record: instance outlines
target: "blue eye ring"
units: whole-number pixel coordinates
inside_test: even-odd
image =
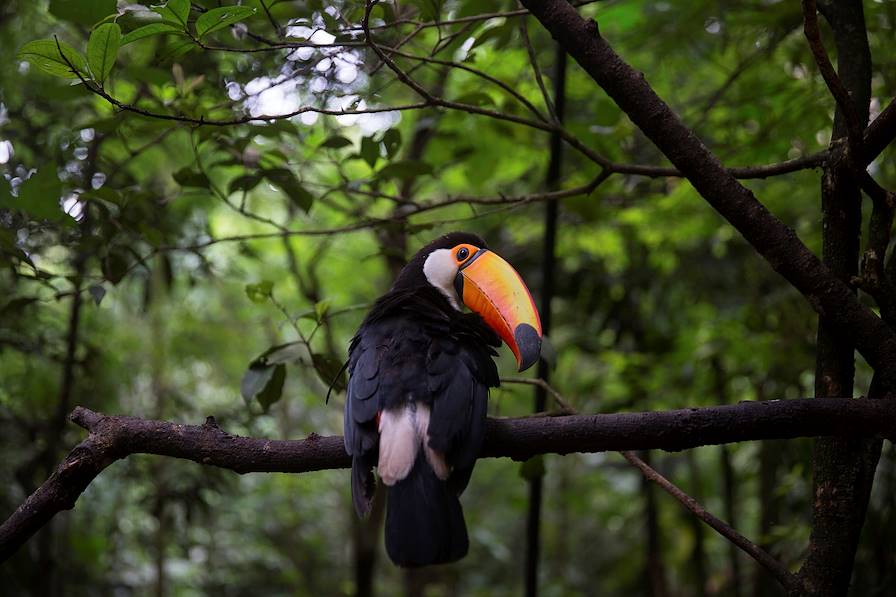
[[[465,247],[461,247],[458,251],[457,250],[456,257],[458,261],[462,261],[466,260],[469,256],[469,249]]]

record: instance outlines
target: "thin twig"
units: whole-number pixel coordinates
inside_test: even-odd
[[[569,404],[558,391],[557,391],[548,383],[544,380],[540,378],[506,377],[502,377],[500,382],[515,384],[533,385],[541,388],[551,396],[561,409],[561,414],[577,414],[576,409]]]
[[[802,0],[802,5],[804,20],[804,33],[815,61],[828,88],[845,118],[847,124],[850,149],[850,156],[861,156],[863,125],[860,121],[854,104],[846,88],[835,71],[822,42],[818,22],[816,0]]]
[[[259,4],[260,3],[270,23],[274,29],[277,37],[282,37],[282,32],[283,30],[279,24],[273,16],[265,0],[259,0]]]
[[[777,560],[761,548],[746,538],[726,523],[709,512],[695,500],[647,464],[631,451],[622,451],[621,453],[625,459],[640,470],[645,478],[655,483],[681,503],[686,508],[721,535],[734,544],[773,574],[778,581],[784,588],[793,593],[802,593],[803,588],[796,576],[790,572]]]
[[[770,571],[788,591],[795,591],[802,588],[796,576],[788,571],[783,565],[765,551],[708,511],[698,502],[638,457],[634,452],[626,450],[620,452],[625,459],[640,470],[646,479],[655,483],[676,499],[687,509]],[[563,414],[578,414],[555,388],[544,380],[537,378],[502,378],[502,382],[531,384],[543,388],[563,409]]]
[[[528,58],[538,86],[540,90],[542,97],[552,121],[556,123],[559,122],[553,102],[545,86],[542,73],[537,61],[537,57],[528,35],[527,17],[519,19],[519,27],[521,38],[526,49]]]
[[[513,97],[527,108],[541,121],[548,122],[543,113],[527,99],[510,85],[480,70],[465,64],[456,62],[418,55],[387,47],[383,47],[384,51],[408,59],[460,69],[475,75],[499,87]]]

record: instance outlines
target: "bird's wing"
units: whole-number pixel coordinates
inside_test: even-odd
[[[427,360],[427,381],[432,402],[428,433],[429,447],[445,455],[445,460],[453,469],[448,482],[458,494],[465,489],[484,438],[489,386],[497,385],[497,372],[488,347],[463,343],[456,337],[449,336],[436,339],[431,343]]]
[[[417,400],[424,399],[428,392],[425,381],[425,356],[430,339],[420,327],[400,318],[396,318],[362,326],[352,342],[349,353],[349,380],[344,418],[344,438],[346,451],[353,457],[352,491],[355,508],[362,517],[368,511],[375,485],[371,470],[377,461],[379,439],[377,415],[384,409],[399,405],[410,398]]]

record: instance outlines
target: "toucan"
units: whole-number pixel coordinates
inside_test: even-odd
[[[453,562],[467,555],[469,542],[459,496],[467,486],[484,438],[489,389],[500,384],[494,359],[502,339],[515,355],[520,372],[539,360],[542,334],[540,319],[530,293],[518,273],[476,234],[456,232],[439,237],[424,247],[401,270],[390,290],[376,301],[350,343],[348,364],[349,378],[344,416],[344,446],[352,458],[351,486],[354,507],[361,518],[369,512],[375,488],[374,467],[386,490],[385,550],[396,566],[413,567]]]

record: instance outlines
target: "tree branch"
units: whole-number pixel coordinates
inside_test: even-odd
[[[681,503],[686,508],[721,535],[748,554],[775,576],[778,581],[790,593],[801,591],[801,586],[797,577],[786,569],[780,562],[742,535],[729,525],[709,512],[693,498],[684,492],[630,451],[621,452],[625,459],[639,469],[646,478],[655,483]]]
[[[896,137],[896,99],[893,99],[883,111],[870,123],[865,132],[863,148],[864,152],[864,159],[866,164],[872,162]]]
[[[807,40],[814,59],[827,86],[846,122],[851,155],[860,155],[864,125],[860,120],[856,107],[846,87],[834,69],[822,42],[818,22],[816,0],[802,0],[802,7],[804,19],[804,34]]]
[[[832,435],[851,437],[881,436],[896,439],[896,402],[846,399],[769,401],[765,402],[743,402],[735,405],[650,412],[488,420],[485,445],[480,457],[509,457],[520,462],[539,454],[659,449],[675,451],[706,445],[743,441]],[[72,509],[81,493],[109,464],[133,454],[151,454],[180,458],[241,473],[258,472],[300,473],[351,466],[340,436],[311,435],[303,440],[275,440],[236,436],[223,431],[210,416],[203,425],[190,425],[125,416],[108,416],[77,406],[69,418],[91,434],[73,449],[47,480],[0,527],[0,563],[8,559],[21,545],[61,510]]]
[[[860,303],[847,284],[832,274],[795,234],[754,197],[753,193],[737,181],[678,116],[653,90],[643,75],[624,61],[599,34],[597,22],[584,20],[565,0],[521,0],[566,50],[607,93],[645,134],[688,179],[702,196],[751,243],[776,271],[801,292],[819,314],[827,315],[839,333],[855,339],[858,349],[871,366],[885,375],[888,384],[896,384],[896,370],[891,365],[896,359],[896,334],[869,309]]]

